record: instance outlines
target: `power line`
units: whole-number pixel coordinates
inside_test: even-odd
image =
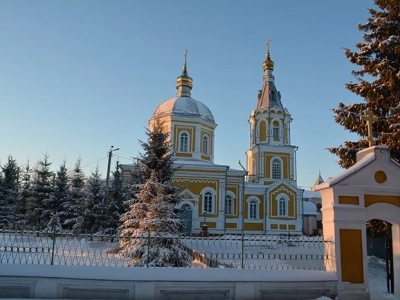
[[[103,158],[93,162],[82,167],[83,168],[84,168],[91,165],[95,163],[97,163],[107,158],[109,156],[107,156]]]

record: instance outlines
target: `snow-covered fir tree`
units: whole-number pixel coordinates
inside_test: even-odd
[[[338,147],[329,148],[330,152],[340,157],[339,163],[343,168],[348,168],[356,162],[356,153],[364,148],[368,147],[368,142],[363,138],[367,136],[367,123],[359,118],[366,109],[370,109],[379,120],[373,124],[373,134],[377,144],[386,145],[390,148],[391,156],[400,163],[400,40],[400,6],[398,0],[375,0],[378,9],[369,9],[370,15],[366,23],[358,25],[359,30],[363,32],[363,41],[356,44],[356,51],[345,48],[345,55],[350,62],[361,68],[351,71],[357,81],[345,84],[347,89],[361,97],[363,101],[359,103],[347,105],[341,102],[337,108],[333,110],[335,114],[335,121],[348,130],[360,136],[359,141],[346,141]]]
[[[10,155],[7,160],[4,166],[1,167],[2,175],[0,179],[0,225],[7,226],[13,225],[16,221],[16,211],[18,198],[19,178],[19,168],[15,159]]]
[[[32,193],[31,186],[31,176],[32,170],[30,166],[29,159],[21,175],[20,190],[18,197],[16,212],[17,223],[21,225],[25,225],[28,221],[26,217],[27,213],[27,206]]]
[[[43,200],[44,205],[44,209],[42,213],[42,219],[47,220],[54,222],[54,216],[58,216],[59,221],[62,222],[65,220],[68,213],[65,209],[65,205],[69,202],[70,198],[69,185],[70,185],[66,166],[64,161],[57,172],[55,177],[53,190],[49,198]]]
[[[139,141],[144,151],[138,159],[139,167],[138,171],[144,183],[138,185],[139,191],[135,199],[129,200],[129,211],[120,218],[123,224],[120,228],[122,237],[117,248],[118,254],[123,257],[130,258],[130,265],[137,266],[168,267],[186,267],[191,265],[192,260],[191,253],[179,237],[179,230],[182,221],[174,211],[174,207],[181,201],[177,188],[172,185],[172,177],[174,173],[173,158],[168,141],[169,135],[163,131],[163,123],[159,118],[153,121],[151,130],[147,130],[148,142]]]
[[[82,170],[81,165],[81,160],[79,157],[75,164],[75,166],[71,175],[70,192],[70,196],[69,201],[64,204],[64,210],[66,213],[65,220],[63,224],[66,229],[71,229],[75,233],[80,233],[84,227],[83,223],[84,221],[83,212],[85,208],[85,201],[86,197],[85,188],[85,176]]]
[[[43,212],[47,209],[45,203],[49,202],[49,200],[53,191],[53,179],[54,174],[50,170],[51,162],[49,161],[49,157],[46,153],[43,159],[39,161],[37,167],[34,172],[34,179],[32,183],[32,193],[27,204],[27,218],[29,221],[29,225],[35,228],[43,228],[47,225],[50,220],[50,214],[44,219]]]
[[[120,219],[122,214],[124,214],[127,210],[127,205],[124,203],[129,199],[130,191],[126,183],[123,181],[119,166],[117,161],[116,168],[112,173],[112,177],[110,186],[107,191],[106,201],[107,213],[107,224],[105,224],[105,233],[115,234],[121,223]]]
[[[82,223],[83,227],[82,230],[92,233],[102,233],[103,229],[106,225],[107,215],[107,211],[105,203],[105,189],[101,175],[97,166],[95,170],[88,179],[86,186],[86,197],[84,201],[84,206],[82,212],[82,216],[83,218]]]

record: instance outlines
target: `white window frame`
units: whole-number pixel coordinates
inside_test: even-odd
[[[252,220],[257,220],[261,219],[259,217],[260,210],[259,212],[260,204],[260,200],[256,197],[251,197],[248,199],[247,200],[248,209],[247,214],[247,219]],[[252,217],[252,213],[251,215],[252,210],[251,206],[255,205],[255,217]]]
[[[228,192],[225,198],[225,211],[226,215],[235,215],[235,195],[233,193],[229,192]],[[230,213],[228,210],[228,197],[230,197]]]
[[[277,210],[276,215],[279,217],[288,217],[289,205],[289,198],[287,194],[286,194],[281,193],[277,195],[275,200],[277,201]],[[280,203],[283,202],[285,206],[285,214],[281,214]]]
[[[271,164],[270,168],[271,172],[271,177],[272,179],[276,179],[278,180],[283,178],[283,162],[281,158],[277,156],[274,156],[271,160]],[[279,178],[275,178],[274,175],[275,174],[274,169],[274,161],[279,161],[280,165],[280,174]]]
[[[207,135],[203,135],[202,142],[202,153],[205,155],[209,155],[209,136]]]
[[[179,134],[179,144],[178,146],[179,152],[190,152],[190,136],[189,132],[185,131],[181,131]],[[185,148],[183,143],[182,142],[183,134],[185,134],[187,135],[186,140],[186,148]]]
[[[216,195],[216,193],[214,189],[210,188],[206,187],[208,188],[204,188],[201,192],[202,198],[202,209],[201,213],[204,214],[205,210],[206,212],[207,214],[215,214]],[[206,205],[206,194],[208,197],[208,193],[212,194],[211,195],[211,211],[207,210],[207,211],[204,209],[206,208],[205,203]],[[209,208],[208,206],[207,208]]]

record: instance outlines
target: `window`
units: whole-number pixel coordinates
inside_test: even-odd
[[[188,133],[184,132],[183,131],[180,135],[180,144],[179,151],[182,152],[188,152],[188,147],[189,137]]]
[[[250,199],[249,206],[249,219],[257,219],[258,204],[257,200],[253,200],[255,199],[251,200]]]
[[[282,177],[282,164],[279,158],[274,158],[272,161],[272,178],[275,179],[281,179]]]
[[[279,138],[279,127],[273,127],[273,138],[274,140],[278,140]]]
[[[279,216],[286,216],[286,199],[284,198],[280,198],[279,201]]]
[[[233,213],[233,204],[232,197],[229,195],[226,196],[225,206],[226,214],[228,215],[232,215]]]
[[[203,202],[204,209],[203,211],[208,213],[212,213],[213,201],[213,196],[211,192],[206,192],[204,195],[204,204]]]
[[[209,137],[205,136],[203,138],[203,154],[208,155],[208,138]]]

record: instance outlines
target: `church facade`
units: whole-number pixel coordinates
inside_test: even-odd
[[[235,233],[244,231],[248,233],[287,233],[300,234],[305,231],[304,216],[310,215],[304,211],[303,198],[303,190],[296,185],[296,146],[291,144],[290,126],[292,119],[288,109],[282,105],[280,92],[276,88],[273,74],[274,64],[268,51],[263,66],[264,74],[262,87],[258,94],[258,98],[248,120],[250,124],[250,146],[246,153],[246,166],[241,169],[234,169],[229,166],[219,164],[214,161],[214,150],[216,122],[210,109],[203,103],[192,98],[193,79],[188,75],[186,60],[184,64],[182,75],[177,78],[176,85],[177,92],[176,96],[159,104],[149,122],[150,125],[155,118],[161,118],[165,125],[165,130],[170,133],[170,143],[176,159],[174,163],[179,168],[173,179],[173,183],[180,187],[182,201],[177,208],[185,208],[187,224],[186,230],[190,232],[199,232],[203,224],[207,225],[210,233]],[[132,170],[132,165],[120,165],[125,176]]]

